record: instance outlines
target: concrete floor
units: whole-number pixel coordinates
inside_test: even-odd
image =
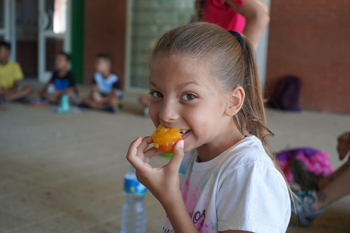
[[[65,115],[55,113],[52,106],[38,109],[13,103],[7,103],[0,107],[0,232],[13,233],[21,232],[32,233],[44,232],[95,233],[120,232],[121,210],[124,200],[122,193],[123,185],[123,175],[129,166],[125,156],[129,143],[138,136],[148,136],[154,129],[150,119],[144,118],[136,108],[127,108],[118,115],[91,111],[75,112]],[[350,117],[346,115],[336,115],[325,113],[304,112],[300,114],[279,112],[267,110],[269,127],[277,135],[270,140],[274,151],[296,147],[309,146],[328,151],[335,168],[341,165],[336,153],[336,136],[345,130],[349,130]],[[350,232],[350,197],[346,197],[326,208],[326,213],[315,220],[310,228],[298,228],[292,223],[288,230],[289,233],[300,232]],[[152,194],[146,198],[147,212],[147,233],[161,232],[165,212]],[[167,163],[168,159],[158,156],[152,161],[156,167]]]

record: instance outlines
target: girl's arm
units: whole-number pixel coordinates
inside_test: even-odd
[[[164,208],[171,223],[175,232],[176,233],[198,233],[198,231],[192,221],[189,215],[185,206],[181,195],[179,191],[179,197],[174,199],[174,200],[166,205],[163,205],[163,209]],[[234,230],[230,230],[226,231],[222,231],[219,233],[248,233],[248,231]]]
[[[176,233],[199,233],[192,221],[183,201],[179,186],[179,175],[178,173],[184,153],[183,149],[184,145],[184,141],[182,140],[177,143],[175,147],[173,156],[168,164],[158,168],[153,168],[149,163],[151,158],[158,153],[158,149],[152,148],[146,151],[149,144],[153,143],[152,137],[146,137],[142,140],[139,136],[135,141],[131,143],[127,156],[127,160],[135,167],[137,179],[148,188],[148,189],[158,200],[162,205]]]
[[[173,200],[168,203],[162,204],[168,217],[175,232],[176,233],[199,233],[192,221],[187,210],[182,198],[180,191],[178,193],[174,195]]]
[[[338,136],[337,151],[338,151],[339,159],[342,160],[343,160],[348,153],[349,153],[350,149],[350,132],[344,132],[344,133]],[[349,157],[349,162],[350,160],[350,155]]]
[[[254,46],[255,50],[257,49],[260,38],[264,30],[268,24],[270,20],[268,10],[268,6],[260,0],[244,0],[243,6],[239,7],[235,4],[233,0],[225,0],[226,4],[232,7],[237,12],[246,18],[246,23],[245,28],[243,34],[248,37],[250,41]]]

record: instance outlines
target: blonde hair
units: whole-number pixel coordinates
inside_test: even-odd
[[[171,55],[189,55],[190,57],[209,60],[212,65],[212,76],[216,77],[219,85],[224,92],[232,91],[236,86],[243,86],[245,93],[245,99],[241,109],[234,118],[235,123],[240,132],[244,135],[254,135],[261,140],[263,146],[266,152],[272,160],[277,168],[286,180],[286,179],[274,155],[271,150],[267,140],[267,136],[273,136],[273,134],[266,126],[266,119],[256,62],[255,52],[246,37],[242,35],[244,42],[242,47],[236,38],[226,30],[213,24],[197,22],[188,25],[180,26],[169,31],[161,37],[155,46],[151,58],[151,62],[158,54]]]

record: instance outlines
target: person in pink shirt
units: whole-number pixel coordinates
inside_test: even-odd
[[[197,0],[196,3],[197,20],[216,24],[228,30],[232,30],[243,34],[248,37],[248,38],[253,45],[256,51],[258,46],[259,40],[264,30],[268,24],[270,19],[268,6],[260,0]]]

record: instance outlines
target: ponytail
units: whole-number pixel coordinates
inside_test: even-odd
[[[276,169],[280,172],[284,179],[288,188],[293,207],[295,208],[295,199],[299,200],[297,196],[293,193],[286,178],[284,173],[281,168],[275,156],[272,152],[267,139],[268,136],[274,136],[274,134],[267,128],[266,123],[266,119],[265,110],[263,102],[261,90],[256,61],[256,57],[255,52],[251,44],[245,36],[242,37],[244,41],[243,46],[243,50],[245,67],[244,74],[243,87],[245,91],[245,99],[242,107],[239,113],[234,118],[236,124],[238,128],[243,135],[254,135],[261,140],[263,146],[266,152],[273,162]]]
[[[245,91],[245,99],[242,107],[239,113],[235,117],[235,122],[237,126],[243,135],[253,135],[260,139],[264,148],[266,152],[273,162],[275,166],[283,176],[289,189],[289,186],[287,180],[281,168],[280,167],[275,155],[272,152],[267,139],[268,136],[274,136],[274,134],[267,128],[266,123],[266,118],[259,78],[257,67],[255,51],[252,46],[248,39],[244,36],[242,36],[244,41],[243,46],[243,50],[245,67],[244,72],[243,87]]]
[[[242,47],[244,59],[244,66],[242,87],[244,88],[245,92],[245,98],[244,103],[240,112],[236,116],[237,121],[240,131],[245,135],[254,135],[261,140],[263,139],[267,130],[269,136],[273,136],[272,132],[266,128],[266,123],[265,112],[262,97],[258,73],[256,62],[255,52],[252,48],[250,43],[245,36],[242,36],[243,40]]]

